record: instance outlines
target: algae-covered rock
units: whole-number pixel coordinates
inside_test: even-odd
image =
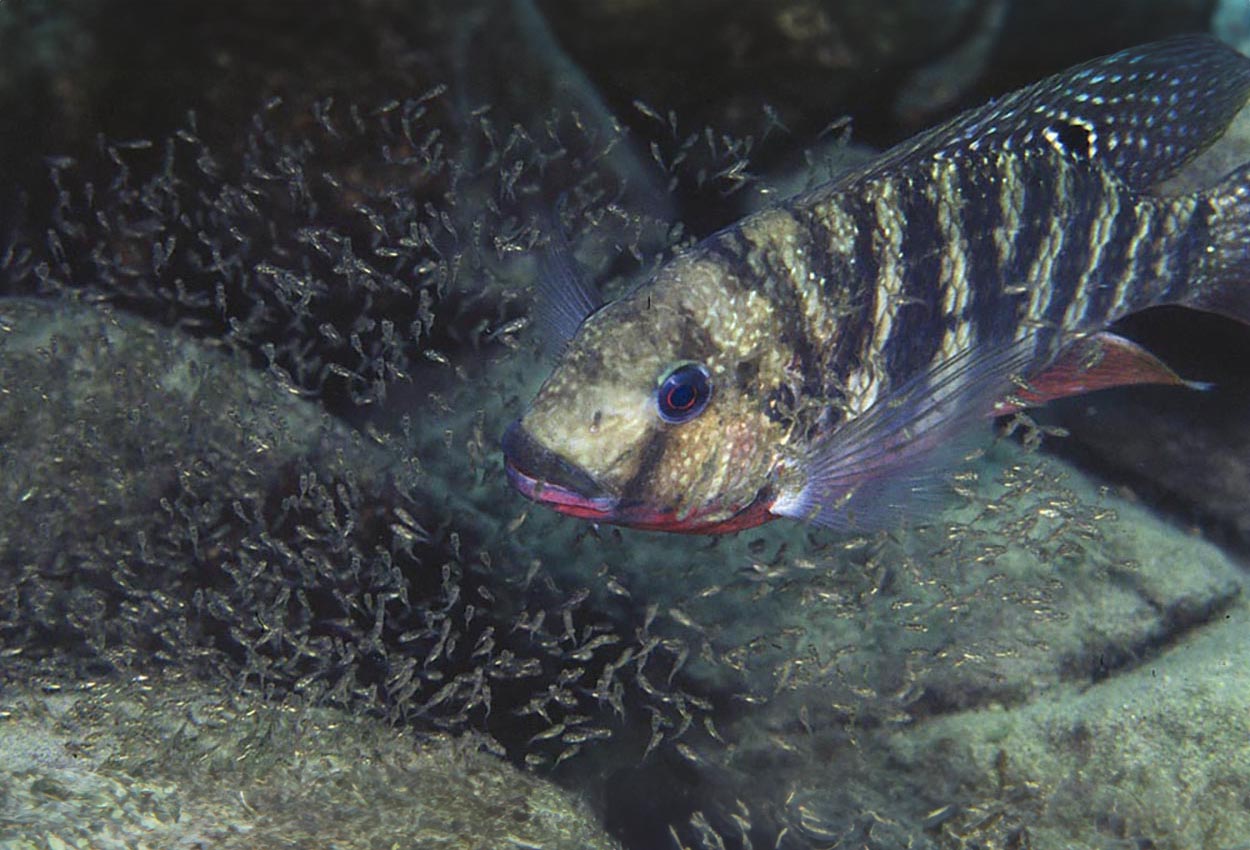
[[[160,504],[174,494],[181,476],[235,478],[261,488],[270,485],[283,467],[299,459],[318,458],[329,468],[351,466],[364,476],[381,468],[383,457],[347,428],[289,390],[289,384],[224,351],[197,344],[192,338],[103,305],[11,297],[0,302],[0,442],[4,447],[0,463],[0,561],[7,564],[77,559],[103,535],[116,538],[151,529],[150,518],[170,509]]]
[[[431,850],[490,850],[541,847],[553,850],[589,850],[618,847],[597,826],[585,803],[541,780],[506,765],[480,737],[424,739],[356,714],[291,704],[277,704],[181,678],[136,677],[128,681],[83,682],[61,686],[9,684],[0,700],[0,845],[15,850],[42,848],[204,847],[247,850],[318,847],[352,848],[419,847]]]
[[[1214,34],[1243,51],[1250,45],[1250,8],[1237,0],[1219,0],[1212,14],[1211,27]]]
[[[241,358],[199,344],[188,336],[101,305],[81,305],[70,301],[12,298],[0,302],[0,572],[8,592],[0,605],[0,634],[12,661],[52,659],[63,668],[107,669],[118,664],[186,661],[216,644],[215,627],[188,624],[195,611],[231,611],[229,578],[244,556],[228,550],[302,474],[304,494],[337,478],[364,481],[378,491],[383,460],[402,478],[404,468],[290,390],[289,383],[248,366]],[[254,600],[261,570],[250,572],[251,587],[235,587]]]
[[[1250,610],[1238,603],[1211,625],[1176,646],[1092,687],[1063,687],[1030,704],[1009,709],[998,706],[942,718],[888,738],[882,745],[902,777],[928,777],[929,799],[949,799],[941,831],[949,840],[959,835],[969,842],[1004,829],[989,820],[1002,817],[1027,830],[1033,850],[1096,848],[1121,845],[1174,850],[1202,847],[1241,847],[1250,831],[1250,751],[1245,707],[1250,695],[1250,654],[1245,637],[1250,624]]]

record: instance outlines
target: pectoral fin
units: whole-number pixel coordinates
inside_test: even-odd
[[[797,490],[782,490],[770,509],[772,513],[802,519],[840,530],[871,530],[895,524],[904,517],[932,513],[932,504],[950,492],[945,477],[967,451],[987,434],[984,424],[991,407],[1020,384],[1032,358],[1035,340],[1029,339],[964,350],[888,393],[865,412],[816,441],[800,464],[803,483]]]

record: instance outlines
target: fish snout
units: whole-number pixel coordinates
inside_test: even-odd
[[[510,424],[503,434],[501,441],[509,483],[523,495],[532,500],[572,515],[595,519],[606,519],[616,509],[617,499],[609,494],[586,472],[554,451],[541,444],[525,430],[519,419]]]

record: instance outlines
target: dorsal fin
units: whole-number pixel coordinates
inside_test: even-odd
[[[1077,156],[1095,159],[1131,188],[1142,192],[1169,177],[1218,139],[1250,96],[1250,59],[1210,36],[1189,35],[1135,47],[1082,64],[960,115],[898,146],[849,179],[884,176],[921,159],[942,159],[966,150],[988,151],[1060,146]]]
[[[547,244],[540,254],[535,304],[532,315],[540,334],[544,350],[550,356],[558,355],[577,331],[584,320],[603,305],[603,299],[597,290],[590,284],[575,258],[562,222],[559,207],[546,216]]]

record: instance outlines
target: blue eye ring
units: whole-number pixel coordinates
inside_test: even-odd
[[[657,412],[664,421],[671,424],[680,424],[690,421],[702,413],[710,400],[712,393],[712,382],[706,369],[698,363],[685,362],[677,365],[667,372],[658,383],[656,395]]]

